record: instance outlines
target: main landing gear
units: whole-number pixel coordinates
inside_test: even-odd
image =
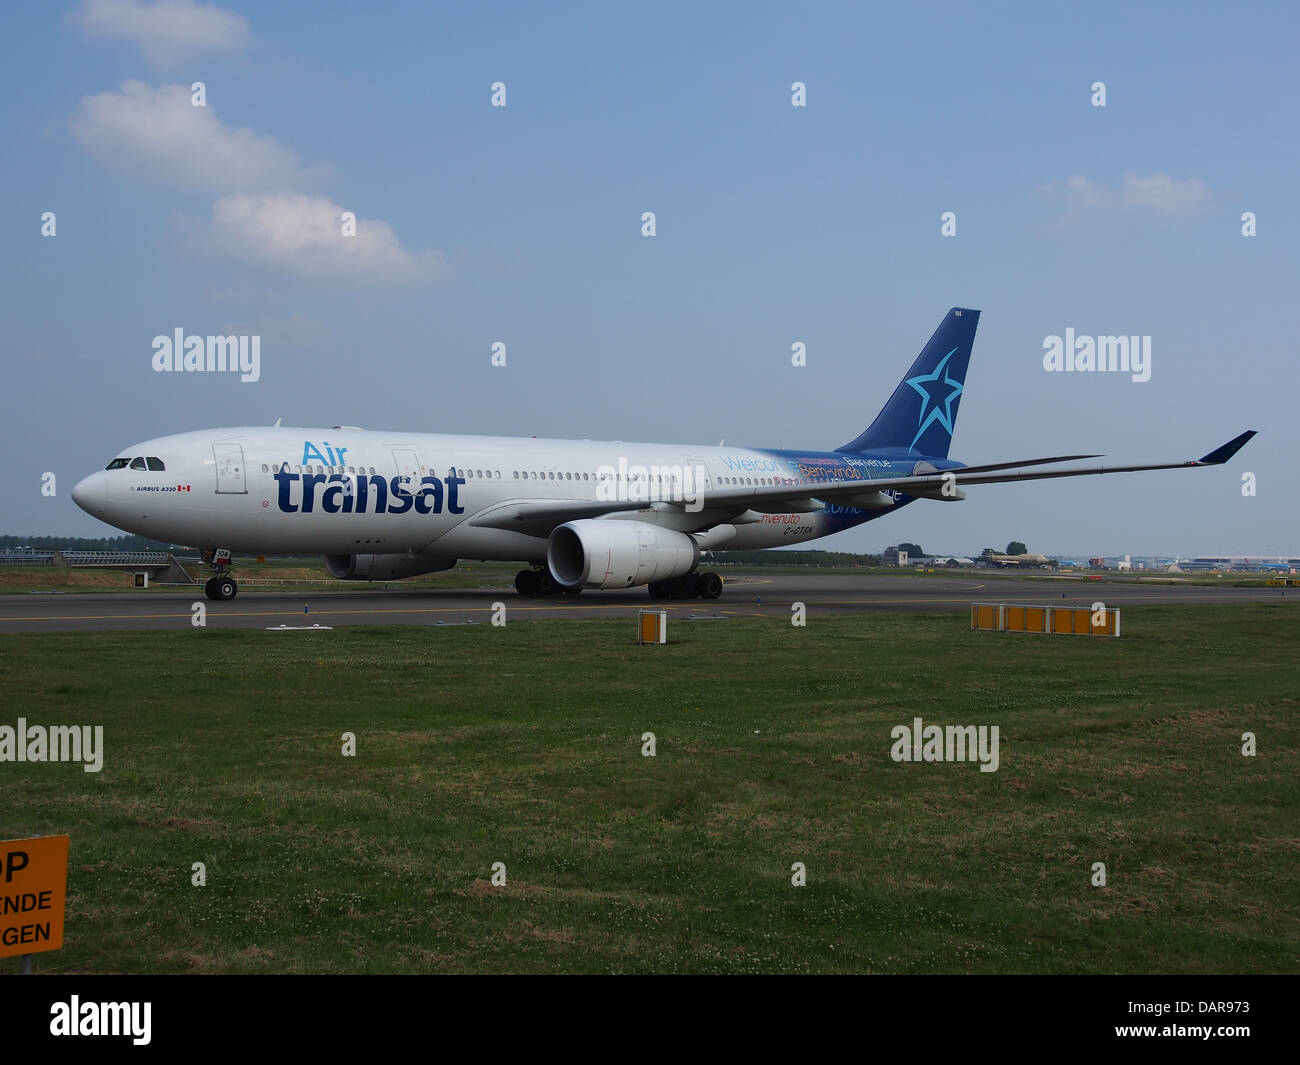
[[[518,572],[514,583],[516,591],[520,596],[548,596],[560,594],[575,595],[582,591],[582,587],[568,588],[555,581],[548,569],[526,569]]]
[[[722,578],[717,573],[708,572],[704,573],[692,573],[662,581],[652,581],[648,586],[650,597],[654,599],[684,599],[697,598],[713,600],[720,598],[723,586]]]
[[[652,599],[690,599],[695,598],[715,600],[721,597],[723,586],[722,578],[716,573],[692,573],[666,580],[650,582],[648,587]],[[579,594],[583,588],[568,588],[555,581],[547,568],[523,569],[517,573],[514,584],[516,592],[523,597]]]
[[[229,573],[231,562],[231,552],[227,549],[202,549],[201,554],[203,561],[216,572],[205,584],[205,594],[208,599],[216,601],[230,601],[236,597],[238,590],[237,583]]]

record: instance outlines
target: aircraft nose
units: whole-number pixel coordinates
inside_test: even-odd
[[[74,486],[71,493],[73,501],[82,509],[94,516],[99,516],[103,512],[106,500],[106,488],[103,476],[103,471],[98,471],[83,479]]]

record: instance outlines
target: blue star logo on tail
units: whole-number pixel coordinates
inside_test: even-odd
[[[953,430],[953,420],[952,405],[963,392],[963,385],[947,376],[946,370],[949,360],[957,349],[953,348],[942,359],[931,374],[906,379],[905,383],[917,391],[923,399],[918,417],[919,428],[908,450],[914,450],[917,443],[932,423],[938,421],[951,438]]]

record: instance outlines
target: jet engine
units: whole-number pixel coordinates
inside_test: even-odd
[[[699,558],[699,548],[692,536],[641,521],[610,519],[580,519],[560,525],[551,532],[547,547],[547,560],[551,574],[562,585],[572,588],[625,588],[685,575],[693,569]]]

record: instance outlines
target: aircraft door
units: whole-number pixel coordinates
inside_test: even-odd
[[[686,456],[686,468],[683,472],[685,477],[685,484],[683,490],[685,494],[696,498],[705,493],[712,491],[713,487],[707,464],[702,458],[694,456]]]
[[[244,459],[241,444],[215,443],[213,447],[216,469],[216,493],[221,494],[247,494]]]
[[[404,483],[412,494],[417,490],[421,480],[421,471],[418,457],[415,451],[411,449],[401,449],[393,448],[392,452],[396,464],[398,475],[404,479]]]

